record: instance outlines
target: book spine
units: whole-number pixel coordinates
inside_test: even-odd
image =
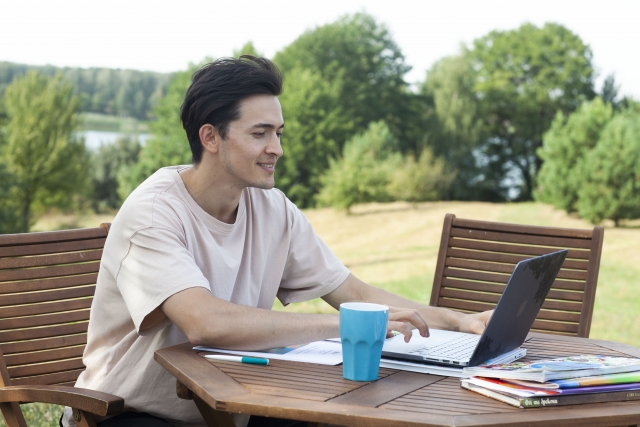
[[[585,394],[568,395],[562,396],[563,395],[541,397],[519,398],[520,405],[524,408],[534,408],[550,406],[557,406],[577,404],[599,403],[612,402],[618,402],[636,400],[640,400],[640,390],[631,390],[629,391]]]

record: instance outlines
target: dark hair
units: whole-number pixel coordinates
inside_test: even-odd
[[[193,74],[192,81],[181,107],[181,120],[191,147],[193,162],[197,164],[201,161],[203,150],[199,135],[200,128],[205,124],[210,124],[217,128],[222,138],[227,139],[229,123],[240,118],[240,101],[252,95],[259,94],[270,94],[276,96],[280,95],[282,91],[282,75],[276,65],[266,58],[259,58],[248,55],[243,55],[238,58],[220,58],[202,67]]]

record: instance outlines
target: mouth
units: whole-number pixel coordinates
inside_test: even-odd
[[[263,163],[257,162],[258,166],[268,171],[272,171],[271,172],[275,170],[275,162],[269,162]]]

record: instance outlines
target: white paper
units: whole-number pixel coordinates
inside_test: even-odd
[[[445,376],[463,378],[462,368],[451,367],[412,362],[387,359],[381,359],[380,367],[422,373]]]
[[[244,356],[293,361],[319,364],[326,365],[337,365],[342,363],[342,354],[341,343],[330,341],[318,341],[307,344],[289,346],[258,351],[239,351],[199,346],[194,347],[194,350],[216,352]]]

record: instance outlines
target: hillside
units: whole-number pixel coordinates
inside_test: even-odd
[[[443,219],[446,213],[453,213],[462,218],[553,226],[581,228],[592,227],[589,223],[539,203],[499,204],[459,202],[422,203],[415,209],[404,203],[357,205],[350,216],[330,209],[305,210],[316,231],[356,276],[367,282],[401,294],[409,298],[428,303],[435,267]],[[590,337],[619,341],[640,347],[640,318],[637,314],[640,304],[637,280],[640,275],[640,226],[630,223],[624,228],[613,228],[611,224],[606,224],[603,252],[591,333]],[[94,226],[103,221],[110,221],[110,216],[76,218],[48,216],[33,227],[40,230],[79,226]],[[285,310],[312,312],[333,312],[332,308],[320,300],[290,305]],[[275,309],[284,309],[277,301]]]

